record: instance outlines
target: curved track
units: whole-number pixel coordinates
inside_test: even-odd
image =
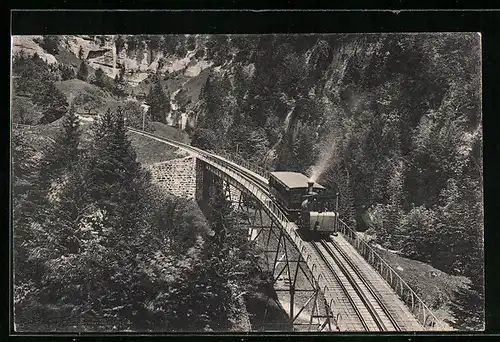
[[[333,239],[307,243],[302,240],[301,244],[309,244],[319,257],[325,268],[332,274],[348,301],[358,319],[357,325],[362,326],[365,331],[395,331],[404,330],[397,323],[378,295],[376,291],[351,259]],[[265,195],[259,197],[268,207],[271,202],[267,179],[261,175],[225,158],[186,144],[136,129],[128,127],[129,131],[178,147],[203,160],[219,165],[249,182]],[[281,222],[286,226],[287,222]],[[280,215],[285,216],[281,211]]]
[[[332,239],[327,239],[319,241],[319,243],[327,254],[330,255],[347,279],[356,292],[376,326],[377,326],[377,330],[386,331],[400,331],[401,329],[385,305],[380,299],[376,292],[365,277],[338,244]]]

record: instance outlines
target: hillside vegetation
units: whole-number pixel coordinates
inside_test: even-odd
[[[351,226],[374,236],[376,242],[387,248],[400,251],[404,256],[428,263],[449,274],[465,276],[473,280],[470,288],[455,295],[468,298],[460,303],[468,307],[473,317],[462,315],[455,325],[460,328],[481,329],[484,320],[483,283],[482,138],[480,78],[480,41],[478,34],[384,34],[380,35],[270,36],[216,36],[212,54],[225,62],[218,70],[214,68],[203,89],[197,108],[197,128],[192,139],[194,144],[217,150],[238,151],[244,158],[272,169],[300,171],[317,178],[330,189],[340,191],[341,214]],[[239,62],[227,52],[238,50]]]
[[[83,331],[224,331],[241,329],[238,319],[246,310],[238,298],[247,293],[253,293],[264,284],[269,288],[269,280],[258,268],[257,260],[259,252],[237,228],[235,214],[218,188],[213,188],[207,221],[195,202],[173,197],[154,186],[139,162],[148,163],[173,158],[174,151],[147,141],[128,136],[124,124],[141,128],[145,117],[145,129],[162,136],[189,142],[189,135],[159,122],[151,122],[150,117],[165,121],[168,105],[151,95],[153,111],[146,117],[138,102],[126,99],[120,89],[124,82],[123,73],[112,84],[97,71],[91,76],[84,60],[76,72],[65,64],[48,65],[37,55],[26,56],[21,53],[14,61],[14,95],[22,99],[25,111],[13,120],[34,126],[15,128],[13,133],[14,289],[15,330],[20,331],[52,332]],[[60,39],[44,37],[40,42],[57,57]],[[161,95],[165,89],[157,86],[155,90]],[[81,114],[99,114],[91,118]],[[38,96],[37,91],[43,91],[45,97]]]
[[[242,294],[254,292],[269,280],[258,268],[258,250],[236,227],[234,211],[225,200],[221,189],[213,187],[207,221],[194,201],[170,196],[150,182],[149,174],[140,166],[124,125],[124,111],[107,112],[87,130],[92,143],[82,144],[79,119],[71,109],[64,117],[53,141],[38,158],[26,134],[14,134],[14,282],[15,328],[21,332],[130,331],[148,332],[197,331],[226,331],[237,328],[239,314],[243,309],[236,299]]]
[[[482,133],[480,39],[477,34],[455,33],[451,34],[295,35],[206,35],[68,36],[37,38],[48,64],[38,57],[20,55],[13,62],[14,88],[13,120],[23,123],[47,123],[62,118],[71,103],[80,111],[103,113],[121,103],[128,124],[142,129],[142,118],[146,118],[146,130],[173,136],[164,125],[187,116],[186,130],[190,138],[177,136],[201,148],[240,154],[244,159],[272,170],[300,171],[317,180],[333,192],[340,192],[340,214],[351,227],[364,232],[384,248],[397,251],[400,255],[429,265],[458,279],[470,279],[468,286],[454,286],[453,294],[445,295],[441,306],[450,308],[457,329],[483,329],[484,323]],[[144,117],[137,102],[126,99],[131,93],[150,105],[148,114]],[[60,49],[78,56],[79,63]],[[422,270],[426,267],[415,267],[415,278]]]

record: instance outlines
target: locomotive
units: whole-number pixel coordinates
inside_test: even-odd
[[[299,232],[305,240],[320,238],[332,234],[336,235],[337,210],[333,211],[333,203],[334,196],[328,194],[325,187],[317,183],[312,181],[306,176],[297,172],[271,172],[269,178],[269,190],[271,196],[290,221],[295,222],[299,228]],[[338,207],[338,201],[335,206]]]

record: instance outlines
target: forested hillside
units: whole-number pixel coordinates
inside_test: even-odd
[[[72,109],[64,116],[62,128],[51,145],[38,158],[28,139],[29,134],[15,131],[13,160],[14,184],[14,308],[16,331],[86,331],[224,331],[235,329],[239,312],[244,310],[235,298],[248,293],[253,293],[270,282],[258,267],[258,250],[237,228],[235,221],[237,217],[222,195],[214,191],[211,206],[214,210],[207,221],[194,201],[173,197],[150,182],[148,173],[140,166],[126,133],[123,110],[108,112],[91,126],[91,144],[81,145],[81,128],[77,117]]]
[[[198,125],[192,141],[217,150],[238,151],[243,157],[276,170],[297,170],[316,178],[330,189],[340,192],[342,215],[352,226],[373,236],[380,245],[414,259],[426,262],[448,273],[467,276],[473,281],[472,292],[467,294],[473,304],[472,312],[482,317],[483,250],[481,84],[480,41],[478,34],[438,34],[416,35],[391,34],[387,35],[270,36],[254,37],[218,37],[214,54],[223,61],[232,60],[212,72],[205,85],[198,106]],[[482,319],[471,318],[470,324],[477,326]],[[226,52],[239,51],[232,59]]]
[[[13,120],[20,123],[45,124],[59,119],[68,112],[70,105],[79,113],[104,113],[121,105],[128,124],[141,128],[146,117],[145,129],[151,129],[150,120],[170,124],[183,115],[192,144],[205,149],[237,153],[247,160],[272,170],[300,171],[317,180],[333,192],[339,191],[341,215],[349,225],[363,232],[382,248],[396,251],[399,255],[427,263],[449,274],[469,277],[471,288],[460,290],[451,306],[456,316],[455,326],[461,329],[480,329],[484,323],[482,133],[480,36],[476,34],[454,34],[218,35],[57,36],[19,40],[13,66]],[[33,152],[24,137],[17,136],[20,163],[14,164],[18,173],[23,175],[33,167],[25,156]],[[139,105],[143,99],[150,106],[148,115],[144,117]],[[38,51],[26,56],[25,51]]]

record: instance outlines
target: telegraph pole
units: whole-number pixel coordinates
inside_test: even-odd
[[[339,207],[339,192],[337,192],[336,195],[335,215],[335,231],[338,232],[339,218],[338,205]]]
[[[146,110],[143,109],[143,114],[142,127],[143,132],[145,129],[145,120]]]

